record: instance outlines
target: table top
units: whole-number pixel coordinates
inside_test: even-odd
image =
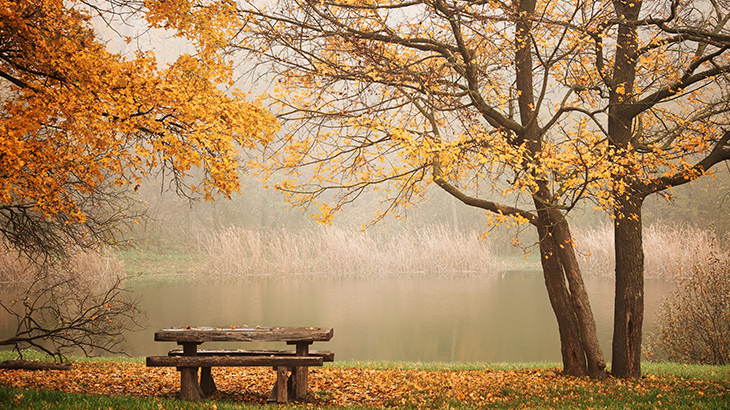
[[[263,341],[296,343],[301,342],[328,341],[333,337],[333,328],[295,327],[240,327],[232,326],[227,328],[211,327],[194,327],[162,329],[156,332],[154,340],[159,341],[189,342],[200,343],[208,341]]]

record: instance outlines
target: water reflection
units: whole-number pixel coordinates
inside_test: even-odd
[[[512,272],[502,276],[451,278],[308,279],[248,280],[222,282],[162,281],[130,280],[125,287],[142,298],[141,304],[148,317],[148,329],[128,335],[130,356],[164,355],[175,344],[152,341],[154,332],[164,327],[252,325],[334,327],[333,341],[313,345],[314,349],[335,350],[337,360],[469,361],[467,362],[560,361],[559,341],[556,322],[548,300],[540,271]],[[586,282],[595,313],[601,344],[609,361],[610,354],[613,302],[613,282],[605,279],[591,279]],[[652,324],[663,294],[668,294],[673,285],[666,282],[648,281],[646,288],[646,330]],[[220,345],[229,348],[286,348],[272,344]],[[13,330],[3,323],[0,332],[4,335]]]
[[[500,277],[440,278],[321,279],[249,280],[222,283],[150,282],[132,282],[127,287],[143,297],[142,304],[149,317],[149,329],[130,336],[132,355],[164,354],[171,344],[152,342],[154,331],[163,327],[208,325],[219,326],[242,325],[335,327],[335,338],[318,348],[334,350],[338,360],[470,361],[494,362],[560,360],[557,326],[549,303],[540,272],[514,272]],[[586,281],[596,315],[600,342],[609,357],[612,331],[613,282],[604,278]],[[671,290],[671,284],[664,282],[648,282],[646,292],[646,328],[652,324],[663,294]]]

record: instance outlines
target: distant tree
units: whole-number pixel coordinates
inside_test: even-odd
[[[205,8],[172,6],[168,1],[33,1],[4,2],[0,10],[0,233],[7,250],[21,253],[36,264],[36,277],[22,304],[30,314],[20,314],[19,334],[13,339],[25,344],[44,337],[57,342],[61,331],[67,331],[72,343],[82,346],[98,331],[107,336],[116,335],[116,327],[107,327],[97,309],[103,309],[108,297],[119,294],[118,282],[100,296],[81,292],[83,285],[75,278],[57,274],[67,269],[64,262],[72,252],[118,242],[122,222],[133,222],[137,214],[125,193],[136,188],[149,173],[164,177],[166,186],[187,197],[199,196],[211,201],[216,194],[227,196],[239,189],[238,175],[240,164],[237,149],[268,142],[278,122],[258,104],[247,102],[234,90],[225,90],[233,83],[232,68],[222,47],[240,25],[233,6],[227,1],[206,1]],[[197,53],[183,55],[166,67],[159,68],[152,52],[138,51],[129,59],[109,51],[90,23],[93,15],[111,24],[115,19],[141,18],[149,28],[163,29],[192,43]],[[108,315],[122,318],[135,311],[134,305],[110,301]],[[191,179],[192,169],[199,167],[201,178]],[[76,295],[67,301],[58,300],[58,295]],[[58,326],[41,318],[58,317]]]
[[[395,213],[422,198],[428,186],[434,184],[465,204],[487,210],[494,224],[528,223],[536,227],[548,293],[558,321],[565,372],[603,377],[605,363],[595,335],[595,327],[565,214],[588,200],[612,214],[616,236],[616,294],[612,373],[622,377],[639,377],[643,315],[643,266],[641,206],[645,197],[707,174],[712,166],[730,158],[730,133],[721,128],[728,123],[729,9],[724,1],[646,2],[631,0],[577,2],[430,0],[391,1],[305,0],[274,0],[266,2],[240,2],[241,14],[245,20],[235,44],[267,68],[262,77],[274,81],[273,94],[288,130],[272,153],[273,164],[288,171],[290,178],[279,185],[296,204],[321,206],[314,214],[324,221],[369,190],[383,190],[387,196],[384,213]],[[492,191],[505,195],[496,201]]]
[[[678,280],[676,289],[671,298],[664,302],[659,315],[658,330],[650,336],[646,355],[652,360],[666,360],[674,362],[716,365],[730,365],[730,257],[726,255],[709,255],[707,263],[694,266],[689,274]]]

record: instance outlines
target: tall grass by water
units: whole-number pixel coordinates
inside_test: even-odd
[[[393,234],[362,232],[356,229],[326,227],[310,230],[293,231],[282,229],[269,231],[251,230],[235,227],[213,230],[200,234],[194,247],[185,249],[187,273],[201,272],[214,277],[319,275],[332,277],[430,275],[444,276],[497,274],[506,270],[539,269],[539,262],[527,262],[522,258],[507,257],[496,252],[490,237],[484,240],[479,239],[481,232],[475,231],[467,232],[457,231],[445,226],[435,225]],[[723,253],[713,231],[685,225],[677,226],[658,224],[644,227],[645,277],[670,280],[699,263],[703,263],[711,252]],[[615,274],[613,226],[603,225],[596,228],[574,229],[573,236],[583,272],[586,276],[611,277]],[[98,253],[79,253],[70,261],[74,269],[88,279],[111,279],[124,274],[126,256],[118,256],[106,250]],[[29,263],[16,253],[0,252],[0,283],[29,281],[33,278]],[[165,273],[165,267],[158,267],[153,274]]]
[[[69,263],[66,268],[69,272],[73,272],[86,279],[95,280],[106,280],[113,279],[124,276],[124,262],[108,249],[102,249],[98,251],[77,252],[70,258]],[[23,255],[17,252],[10,250],[8,251],[0,252],[0,283],[16,283],[32,281],[36,276],[37,270],[37,266],[32,263]]]
[[[403,232],[392,235],[376,235],[356,230],[329,227],[308,231],[291,232],[283,229],[269,232],[255,231],[238,228],[231,228],[208,232],[200,237],[199,243],[207,259],[203,266],[206,273],[222,276],[259,275],[297,275],[301,274],[335,276],[391,276],[419,274],[455,275],[491,273],[499,269],[499,262],[487,243],[480,240],[478,232],[457,232],[442,226],[433,226],[410,232]]]
[[[432,226],[413,231],[404,231],[393,235],[373,234],[353,229],[329,227],[305,231],[290,231],[286,230],[260,231],[232,228],[210,231],[201,235],[198,242],[204,261],[200,269],[208,274],[220,277],[282,275],[363,276],[442,275],[496,274],[509,269],[539,268],[539,264],[514,266],[495,252],[489,241],[479,239],[479,232],[458,232],[443,226]],[[651,225],[644,229],[644,244],[646,277],[670,280],[698,263],[703,263],[711,251],[720,252],[719,246],[712,231],[689,226]],[[595,228],[574,230],[574,240],[584,274],[588,276],[611,277],[615,273],[613,227],[608,224]]]
[[[690,272],[692,267],[697,264],[706,262],[709,255],[713,252],[717,254],[722,253],[713,231],[685,225],[674,225],[656,224],[645,227],[643,234],[643,243],[645,262],[645,277],[650,278],[671,280],[686,272]],[[574,232],[573,237],[579,257],[581,268],[585,275],[603,277],[613,277],[615,268],[614,239],[613,226],[603,225],[597,228],[585,229],[579,229]]]

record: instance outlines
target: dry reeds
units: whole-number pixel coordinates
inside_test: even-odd
[[[329,227],[324,227],[313,231],[291,232],[283,229],[271,232],[254,231],[237,228],[232,228],[208,232],[202,236],[199,242],[207,258],[203,271],[207,274],[218,276],[265,275],[320,275],[337,277],[348,276],[381,276],[422,274],[437,275],[457,275],[495,272],[498,268],[498,262],[486,243],[479,240],[476,232],[468,233],[454,232],[444,227],[431,227],[413,232],[404,232],[390,236],[382,235],[377,237],[360,231]]]
[[[712,231],[684,225],[672,226],[661,224],[645,227],[643,234],[643,241],[645,264],[645,278],[673,279],[682,272],[689,271],[691,267],[699,263],[705,263],[708,254],[719,252],[715,235]],[[615,265],[613,227],[608,225],[593,229],[579,229],[575,231],[573,236],[581,265],[581,269],[586,276],[613,277]]]
[[[73,273],[87,280],[105,280],[119,278],[124,276],[124,262],[116,257],[113,253],[106,249],[97,251],[79,252],[72,256],[67,265],[59,266],[62,270]],[[27,257],[5,247],[0,254],[0,283],[16,283],[32,281],[37,273],[38,266],[30,262]]]
[[[125,277],[124,268],[124,261],[120,259],[109,249],[103,249],[96,252],[83,252],[76,255],[72,258],[72,271],[81,273],[86,279],[103,280],[107,280]]]

